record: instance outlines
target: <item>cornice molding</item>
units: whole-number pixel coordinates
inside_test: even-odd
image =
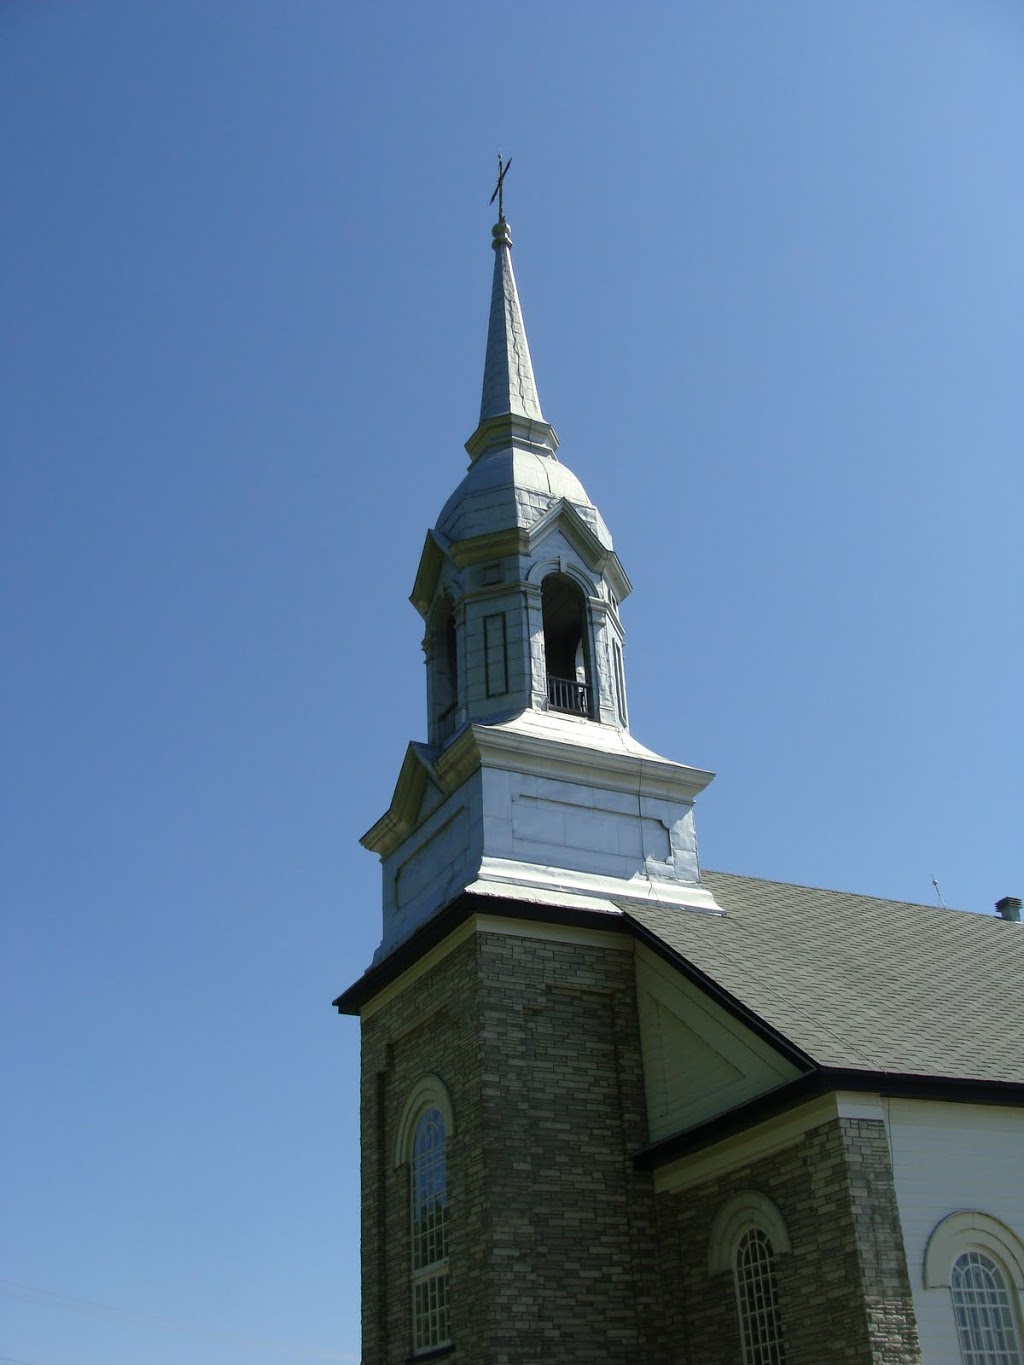
[[[547,456],[553,455],[560,443],[553,427],[544,420],[530,419],[517,414],[506,413],[493,416],[481,421],[472,435],[466,442],[464,447],[473,463],[489,450],[515,444]]]
[[[533,735],[515,727],[490,726],[474,723],[469,728],[483,763],[487,766],[579,781],[580,774],[587,774],[587,785],[602,786],[602,776],[613,786],[621,786],[624,778],[633,783],[639,774],[642,782],[637,794],[643,797],[693,801],[713,779],[713,772],[683,765],[657,756],[623,750],[618,752],[588,745],[584,735],[579,741],[543,734]],[[581,722],[581,726],[599,724],[595,722]]]

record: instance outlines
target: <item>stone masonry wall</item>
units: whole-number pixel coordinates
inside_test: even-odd
[[[905,1250],[895,1191],[889,1145],[884,1125],[876,1120],[844,1119],[840,1121],[846,1159],[852,1210],[862,1275],[862,1288],[868,1321],[868,1333],[875,1353],[872,1360],[889,1365],[920,1360],[920,1349]]]
[[[479,938],[482,1044],[482,1109],[488,1197],[492,1200],[489,1257],[494,1308],[494,1336],[488,1365],[509,1365],[513,1362],[618,1362],[622,1365],[662,1365],[665,1361],[657,1278],[655,1212],[651,1177],[634,1171],[631,1155],[646,1142],[646,1119],[636,1007],[633,953],[488,933]]]
[[[631,1156],[647,1139],[631,951],[484,932],[464,942],[363,1023],[362,1135],[364,1365],[393,1365],[410,1357],[408,1166],[393,1168],[395,1131],[409,1090],[424,1073],[437,1072],[451,1092],[457,1131],[449,1143],[450,1279],[453,1347],[446,1359],[468,1365],[607,1361],[627,1365],[667,1365],[657,1280],[655,1212],[651,1177],[634,1171]]]
[[[730,1196],[752,1188],[774,1201],[785,1220],[793,1248],[775,1259],[781,1321],[788,1365],[820,1365],[823,1361],[878,1365],[918,1365],[920,1353],[884,1126],[879,1121],[836,1119],[813,1129],[794,1144],[697,1187],[659,1196],[664,1299],[671,1313],[672,1365],[733,1365],[742,1358],[734,1283],[730,1272],[708,1275],[709,1236],[716,1214]]]
[[[398,1126],[409,1091],[427,1073],[440,1075],[454,1103],[455,1131],[448,1144],[449,1199],[451,1212],[450,1267],[454,1340],[470,1350],[452,1359],[484,1359],[472,1349],[485,1340],[488,1315],[486,1289],[474,1249],[484,1237],[486,1209],[481,1160],[478,1007],[476,992],[476,946],[472,937],[362,1023],[361,1128],[363,1365],[398,1365],[412,1354],[410,1271],[409,1163],[395,1168],[394,1152]]]

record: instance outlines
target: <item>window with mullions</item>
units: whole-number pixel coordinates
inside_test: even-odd
[[[411,1207],[413,1343],[415,1352],[424,1352],[449,1343],[449,1326],[447,1220],[448,1202],[445,1122],[439,1108],[429,1108],[423,1112],[416,1123],[411,1164]]]
[[[962,1361],[967,1365],[1024,1365],[1020,1308],[1024,1287],[1024,1242],[1008,1225],[981,1210],[959,1210],[943,1218],[930,1233],[924,1255],[924,1289],[929,1290],[948,1289],[951,1295],[953,1313]]]
[[[757,1227],[750,1227],[741,1237],[735,1253],[734,1272],[744,1365],[785,1365],[786,1358],[782,1337],[772,1243],[765,1232]]]
[[[1022,1356],[1010,1288],[997,1262],[980,1250],[968,1250],[957,1259],[952,1268],[950,1285],[962,1357],[965,1365],[1022,1365]]]

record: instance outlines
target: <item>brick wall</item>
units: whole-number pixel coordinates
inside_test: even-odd
[[[407,1094],[421,1075],[436,1071],[452,1095],[457,1131],[449,1146],[450,1272],[454,1350],[448,1360],[483,1365],[549,1361],[613,1361],[628,1365],[667,1365],[657,1288],[655,1213],[651,1177],[635,1171],[630,1157],[646,1138],[632,952],[488,932],[471,937],[363,1022],[362,1108],[364,1365],[391,1365],[410,1356],[408,1171],[393,1167],[395,1132]]]
[[[411,1344],[409,1167],[394,1165],[395,1140],[403,1106],[415,1083],[426,1073],[437,1073],[447,1085],[453,1103],[456,1129],[448,1144],[449,1195],[452,1220],[450,1255],[452,1277],[459,1285],[453,1303],[454,1336],[457,1341],[483,1340],[488,1314],[482,1273],[467,1248],[482,1239],[486,1213],[480,1156],[480,1076],[475,944],[470,938],[362,1023],[361,1129],[363,1365],[394,1365],[410,1358]]]
[[[788,1365],[819,1365],[826,1361],[879,1365],[917,1365],[920,1355],[884,1127],[879,1121],[836,1119],[815,1128],[793,1145],[696,1187],[659,1196],[664,1301],[670,1313],[671,1360],[679,1365],[735,1365],[742,1357],[732,1273],[708,1274],[709,1235],[717,1212],[732,1195],[751,1188],[771,1198],[784,1217],[793,1248],[775,1259],[780,1309]]]
[[[456,1129],[449,1142],[451,1361],[487,1365],[554,1360],[642,1365],[736,1365],[742,1357],[731,1273],[708,1275],[709,1235],[717,1212],[733,1194],[755,1188],[775,1201],[786,1222],[793,1248],[775,1260],[788,1365],[821,1365],[825,1361],[910,1365],[920,1358],[884,1126],[873,1120],[836,1119],[812,1129],[794,1144],[699,1186],[654,1198],[651,1176],[635,1171],[631,1156],[647,1142],[632,951],[580,941],[557,941],[488,931],[467,938],[363,1022],[362,1132],[364,1365],[395,1365],[411,1356],[408,1166],[394,1167],[395,1132],[407,1097],[424,1073],[438,1073],[452,1096]]]
[[[495,1196],[491,1250],[496,1310],[492,1362],[607,1360],[652,1365],[663,1361],[656,1277],[655,1215],[651,1177],[633,1170],[631,1154],[645,1143],[646,1126],[632,952],[486,933],[479,938],[483,1052],[483,1108],[489,1190]]]

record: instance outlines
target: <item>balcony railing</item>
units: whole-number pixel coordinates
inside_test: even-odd
[[[548,700],[550,709],[588,717],[591,713],[590,702],[590,689],[588,685],[575,680],[562,679],[548,675],[547,680]]]

